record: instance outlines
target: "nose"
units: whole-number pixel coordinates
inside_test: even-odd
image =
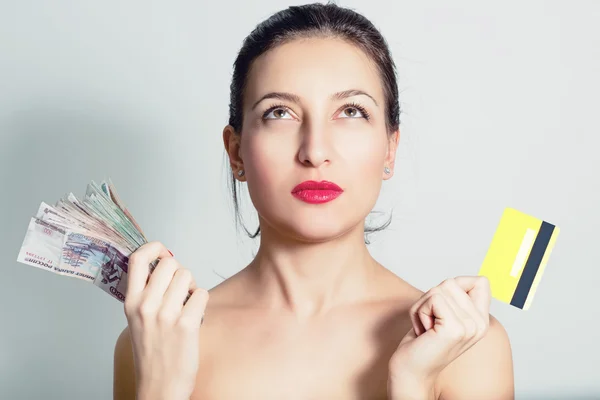
[[[299,161],[306,166],[311,166],[317,168],[323,164],[330,162],[331,152],[331,148],[329,136],[326,129],[322,127],[318,127],[311,125],[305,129],[302,136],[302,140],[298,154]]]

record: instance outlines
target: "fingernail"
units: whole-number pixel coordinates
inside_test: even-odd
[[[173,254],[169,249],[168,252],[169,252],[172,257],[173,255]]]

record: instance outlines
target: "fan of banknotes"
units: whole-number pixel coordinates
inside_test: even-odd
[[[78,278],[92,283],[120,301],[124,303],[127,284],[128,257],[148,240],[119,197],[110,178],[99,185],[93,181],[88,184],[84,199],[79,201],[71,192],[52,206],[42,202],[36,215],[31,219],[17,259],[18,262],[62,275]],[[156,265],[156,261],[148,267],[150,274]]]

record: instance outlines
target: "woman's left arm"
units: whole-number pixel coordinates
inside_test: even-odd
[[[445,368],[439,375],[435,386],[440,400],[478,400],[482,399],[495,400],[514,400],[514,382],[513,363],[511,346],[507,333],[499,321],[490,315],[490,325],[487,333],[483,338]]]
[[[409,312],[413,328],[404,336],[389,362],[388,395],[392,400],[514,400],[512,355],[507,333],[499,322],[489,312],[491,297],[490,285],[487,278],[478,276],[463,276],[448,279],[430,290],[414,303]]]

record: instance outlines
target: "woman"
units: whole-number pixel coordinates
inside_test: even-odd
[[[129,260],[129,281],[125,309],[129,324],[118,339],[115,351],[114,399],[126,399],[461,399],[513,399],[513,375],[510,345],[503,327],[489,314],[490,290],[485,277],[460,277],[447,280],[424,294],[373,260],[364,241],[365,219],[375,204],[383,181],[392,178],[399,135],[399,107],[395,67],[384,39],[367,18],[333,4],[314,4],[284,9],[258,26],[246,40],[234,65],[229,123],[222,132],[234,179],[246,185],[259,216],[260,246],[255,258],[244,269],[209,291],[197,288],[191,275],[159,241],[145,244]],[[148,281],[147,265],[158,258],[160,262]]]

